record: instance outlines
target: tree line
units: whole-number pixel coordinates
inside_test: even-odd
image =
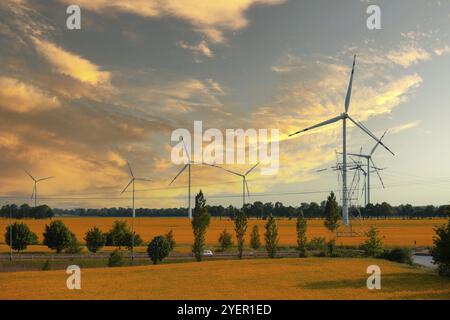
[[[46,205],[31,207],[26,204],[19,206],[13,204],[3,206],[0,210],[0,217],[7,217],[11,216],[16,219],[29,218],[43,219],[55,216],[103,217],[128,217],[132,215],[132,209],[119,207],[115,208],[86,209],[82,208],[74,209],[53,209]],[[450,205],[434,206],[413,206],[409,204],[396,206],[383,202],[384,203],[369,204],[365,207],[351,207],[350,212],[354,215],[361,215],[362,218],[401,218],[410,219],[433,218],[444,218],[450,215]],[[302,212],[307,219],[324,219],[326,215],[325,211],[326,201],[319,203],[314,202],[306,203],[301,203],[299,207],[287,206],[280,202],[273,203],[256,201],[245,205],[243,210],[248,218],[266,219],[270,215],[275,217],[294,218]],[[185,217],[187,208],[166,208],[160,209],[140,208],[136,210],[136,215],[140,217]],[[212,217],[234,219],[240,210],[236,207],[232,206],[224,207],[220,205],[216,206],[204,205]]]

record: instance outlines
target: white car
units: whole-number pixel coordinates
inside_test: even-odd
[[[213,256],[213,252],[210,250],[203,250],[202,255],[205,256]]]

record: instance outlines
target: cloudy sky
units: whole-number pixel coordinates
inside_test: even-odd
[[[0,201],[30,202],[32,180],[24,173],[25,168],[38,178],[52,176],[56,178],[38,184],[40,202],[59,207],[97,207],[130,206],[129,193],[119,194],[129,179],[126,162],[130,162],[137,176],[151,178],[153,182],[137,183],[137,206],[160,207],[186,206],[187,177],[184,173],[169,189],[168,184],[181,168],[171,163],[171,133],[178,128],[193,130],[193,120],[202,120],[204,128],[231,129],[280,129],[280,168],[275,176],[263,176],[257,169],[248,179],[253,201],[281,201],[287,204],[323,200],[330,190],[339,191],[337,176],[333,171],[317,173],[316,169],[333,166],[342,143],[339,123],[289,140],[287,134],[342,113],[353,55],[358,54],[350,113],[379,136],[388,128],[385,142],[396,154],[395,158],[380,147],[374,155],[375,162],[381,169],[386,188],[372,175],[372,202],[427,204],[446,204],[450,199],[450,125],[450,2],[434,0],[361,1],[355,0],[235,0],[196,1],[192,0],[50,0],[2,0],[0,6]],[[202,188],[210,204],[241,204],[241,179],[210,167],[194,166],[192,183],[195,191]],[[369,152],[374,142],[358,129],[350,126],[348,136],[350,152]],[[66,30],[66,7],[77,3],[81,9],[81,30]],[[382,17],[382,30],[368,30],[366,9],[371,4],[380,5]],[[243,172],[252,166],[248,163],[227,168]]]

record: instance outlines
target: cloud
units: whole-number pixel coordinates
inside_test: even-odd
[[[416,64],[420,61],[430,60],[431,56],[429,52],[421,48],[417,47],[410,46],[406,46],[396,50],[392,50],[387,54],[387,58],[393,62],[406,68],[412,65]]]
[[[167,0],[163,1],[155,0],[135,0],[131,1],[113,0],[80,0],[76,3],[82,8],[102,14],[105,12],[122,13],[126,13],[140,16],[148,18],[154,18],[166,16],[174,17],[187,21],[193,25],[194,30],[207,36],[211,42],[220,43],[225,41],[224,31],[237,31],[246,27],[249,23],[245,14],[252,6],[259,5],[267,5],[269,6],[282,4],[286,0],[237,0],[233,1],[227,0],[202,1],[194,0]],[[64,3],[70,4],[72,0],[59,0]]]
[[[449,54],[450,52],[450,48],[447,44],[446,46],[440,48],[436,48],[434,51],[436,55],[441,56],[447,54]]]
[[[197,44],[195,45],[190,45],[183,41],[178,42],[178,46],[182,48],[190,51],[194,54],[195,58],[196,63],[201,63],[202,61],[199,56],[204,56],[210,58],[212,58],[214,55],[210,48],[209,49],[208,44],[204,39]]]
[[[60,100],[55,96],[50,96],[35,86],[31,85],[10,77],[0,76],[0,107],[14,112],[21,113],[40,110],[53,109],[60,106]]]
[[[33,41],[39,54],[41,54],[52,66],[55,72],[66,75],[84,83],[87,83],[94,86],[106,84],[110,83],[111,76],[110,72],[100,70],[100,67],[94,64],[88,60],[77,55],[69,52],[58,46],[50,42],[33,37]]]
[[[400,132],[412,129],[420,125],[421,121],[420,120],[416,120],[418,121],[415,121],[403,124],[390,129],[389,132],[396,134],[396,133],[400,133]]]

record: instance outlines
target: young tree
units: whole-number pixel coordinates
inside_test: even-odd
[[[255,250],[259,249],[261,246],[259,231],[258,225],[254,225],[252,230],[251,235],[250,243],[251,247]]]
[[[170,230],[165,236],[165,237],[169,244],[170,251],[174,251],[172,250],[175,248],[176,242],[173,235],[173,230]]]
[[[110,253],[108,261],[108,266],[111,267],[116,267],[123,266],[124,264],[124,259],[123,254],[119,251],[121,250],[116,249]]]
[[[229,248],[233,245],[232,236],[230,233],[229,234],[225,228],[222,233],[220,235],[218,240],[219,242],[221,252],[222,251],[224,251]]]
[[[191,223],[194,235],[194,242],[192,250],[197,261],[202,261],[202,252],[204,248],[206,230],[210,223],[210,216],[207,210],[206,205],[206,200],[201,190],[195,197],[195,206]]]
[[[235,225],[235,229],[237,241],[238,255],[238,259],[242,259],[243,250],[244,246],[245,239],[245,235],[247,228],[248,220],[246,215],[243,210],[239,210],[236,216],[234,221]]]
[[[90,252],[95,253],[103,247],[105,246],[106,242],[106,235],[99,229],[97,227],[93,227],[93,228],[87,231],[84,238],[87,247]]]
[[[307,239],[306,235],[307,227],[307,221],[305,217],[304,218],[303,210],[300,209],[300,212],[297,218],[296,226],[297,238],[297,248],[299,252],[299,257],[306,257],[306,251]]]
[[[108,231],[107,236],[106,245],[111,246],[118,246],[120,250],[121,247],[126,245],[126,240],[127,234],[131,232],[130,231],[127,225],[127,221],[114,221],[113,225],[109,232]]]
[[[72,234],[62,221],[58,220],[54,220],[48,225],[46,225],[45,230],[43,234],[44,239],[43,243],[51,249],[55,249],[57,253],[61,253],[65,249],[69,247],[72,242],[73,238]]]
[[[37,236],[29,229],[27,225],[23,223],[19,223],[15,222],[14,224],[7,226],[5,236],[5,240],[6,244],[10,246],[14,250],[18,251],[22,251],[26,249],[28,245],[37,244]],[[9,242],[12,237],[12,243]]]
[[[450,219],[448,224],[435,228],[436,235],[433,239],[434,246],[431,251],[432,256],[435,263],[438,264],[438,273],[442,276],[450,277]]]
[[[82,247],[75,235],[74,233],[70,232],[70,241],[69,245],[65,248],[65,253],[76,254],[81,252],[82,251]]]
[[[371,226],[369,230],[366,234],[366,235],[368,239],[363,243],[361,247],[365,252],[368,256],[376,257],[383,253],[383,244],[381,239],[379,235],[379,232],[375,226]]]
[[[265,237],[266,249],[270,258],[274,258],[276,254],[278,242],[278,229],[275,218],[270,214],[268,215],[267,221],[265,225],[266,232],[265,233]]]
[[[327,200],[325,207],[325,220],[324,224],[326,228],[332,232],[334,232],[338,229],[340,217],[338,204],[336,200],[336,198],[334,192],[331,192],[330,195]]]
[[[148,255],[154,264],[158,264],[160,262],[169,255],[170,251],[170,245],[165,236],[158,236],[153,238],[153,239],[149,244],[147,250]]]

